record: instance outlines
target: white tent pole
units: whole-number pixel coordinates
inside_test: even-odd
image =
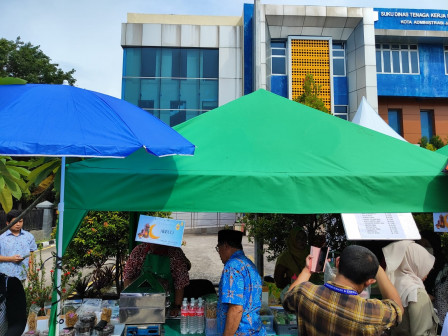
[[[57,299],[57,304],[56,317],[59,314],[61,305],[61,298],[60,294],[61,286],[61,274],[62,270],[59,268],[62,267],[63,233],[63,226],[64,212],[65,204],[64,206],[65,186],[65,179],[66,157],[63,155],[61,165],[61,174],[60,197],[60,201],[58,205],[59,218],[58,225],[57,249],[56,266],[56,273]],[[59,335],[59,323],[56,323],[55,330],[55,335]]]

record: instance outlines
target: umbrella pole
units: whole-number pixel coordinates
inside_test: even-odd
[[[60,201],[58,205],[59,218],[58,223],[57,249],[56,264],[55,272],[56,282],[57,301],[56,310],[56,314],[55,318],[56,322],[54,327],[55,331],[54,335],[59,335],[59,331],[60,327],[58,318],[61,307],[61,298],[60,294],[61,288],[62,259],[63,243],[63,232],[64,210],[65,206],[64,202],[65,192],[65,179],[66,157],[63,155],[61,165],[61,176],[60,197]]]

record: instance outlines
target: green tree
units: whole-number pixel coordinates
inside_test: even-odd
[[[16,161],[10,157],[0,156],[0,202],[1,206],[5,212],[9,212],[13,206],[13,197],[18,200],[20,200],[23,194],[30,194],[29,188],[25,181],[28,177],[30,171],[26,167],[31,165],[27,162]]]
[[[324,112],[330,114],[330,112],[325,105],[323,101],[320,97],[321,91],[321,85],[316,83],[312,74],[308,73],[304,78],[303,87],[303,92],[301,95],[294,99],[295,101],[305,105]]]
[[[306,231],[308,235],[308,245],[321,246],[325,243],[334,251],[341,251],[347,242],[340,214],[248,214],[245,219],[249,239],[256,238],[264,243],[263,253],[267,253],[267,259],[270,261],[275,260],[286,248],[286,243],[291,229],[295,227],[303,227]]]
[[[424,136],[419,140],[418,144],[422,147],[432,151],[435,151],[445,146],[445,144],[442,139],[437,135],[433,135],[428,142],[428,138],[425,136]]]
[[[124,264],[127,258],[128,252],[129,226],[129,212],[108,212],[90,211],[83,221],[78,232],[71,241],[63,258],[64,267],[68,269],[74,268],[77,269],[88,266],[95,266],[95,273],[99,273],[105,270],[105,265],[110,258],[115,259],[115,281],[117,290],[120,291],[120,281]],[[168,217],[172,214],[168,212],[153,212],[144,214],[159,217]]]
[[[40,50],[40,46],[34,46],[30,43],[25,43],[19,37],[14,41],[0,38],[0,77],[17,77],[25,80],[29,83],[44,84],[62,84],[64,80],[68,81],[71,86],[77,81],[72,77],[76,70],[72,69],[66,72],[59,68],[59,64],[51,63],[51,59]]]

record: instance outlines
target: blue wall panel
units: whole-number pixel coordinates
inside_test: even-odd
[[[285,74],[284,76],[279,75],[277,76],[271,76],[271,92],[272,92],[283,97],[288,98],[288,78]]]
[[[432,97],[436,98],[443,97],[448,97],[448,76],[445,74],[443,45],[433,44],[418,44],[419,58],[420,74],[416,75],[402,74],[377,74],[378,95],[382,96],[426,97]]]
[[[334,105],[348,105],[348,90],[347,77],[333,77],[333,83]]]
[[[253,92],[253,16],[254,4],[244,4],[243,17],[244,15],[244,95],[248,94]]]

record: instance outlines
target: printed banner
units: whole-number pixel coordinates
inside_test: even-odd
[[[448,232],[448,213],[433,213],[433,217],[434,229],[435,232]]]
[[[341,214],[346,234],[348,240],[392,240],[411,239],[416,240],[421,239],[421,237],[415,222],[411,213],[364,213],[362,214]]]
[[[181,247],[183,236],[185,225],[184,221],[141,215],[140,216],[135,240],[142,242],[151,243],[176,247]]]

